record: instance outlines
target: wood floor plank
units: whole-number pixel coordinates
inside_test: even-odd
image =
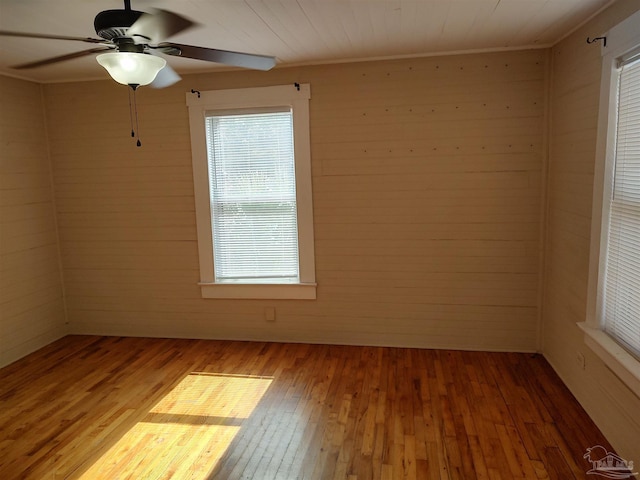
[[[194,340],[68,336],[0,370],[0,479],[25,480],[56,479],[79,480],[163,478],[201,480],[317,480],[445,480],[558,478],[563,480],[586,478],[589,466],[582,457],[585,447],[599,444],[612,452],[612,448],[542,357],[528,354],[439,351],[412,349]]]

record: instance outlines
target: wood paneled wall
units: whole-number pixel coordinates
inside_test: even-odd
[[[45,92],[69,317],[73,333],[248,339],[496,350],[535,351],[539,308],[541,177],[544,155],[546,50],[525,51],[279,69],[269,72],[236,71],[185,76],[179,84],[161,91],[145,88],[138,92],[141,149],[131,140],[126,88],[111,81],[45,85]],[[317,301],[267,301],[207,300],[200,298],[189,131],[185,95],[190,89],[205,90],[295,83],[310,83],[314,217],[318,295]],[[265,322],[264,308],[276,307],[276,322]]]
[[[640,8],[638,0],[624,0],[617,3],[552,49],[551,121],[548,196],[548,224],[546,246],[545,298],[543,306],[544,354],[620,454],[631,460],[640,461],[640,400],[618,380],[584,344],[582,332],[575,324],[586,320],[586,307],[591,225],[592,194],[600,88],[601,60],[599,44],[587,45],[585,38],[598,36]],[[584,371],[578,359],[579,352],[587,359]]]
[[[63,336],[66,331],[52,186],[42,99],[40,84],[0,76],[0,328],[0,367],[5,365]]]

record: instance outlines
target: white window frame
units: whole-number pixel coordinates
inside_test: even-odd
[[[309,116],[310,84],[291,84],[277,86],[207,91],[186,94],[190,126],[200,273],[201,294],[204,298],[265,299],[316,299],[313,219]],[[291,107],[293,116],[299,261],[299,283],[216,283],[214,272],[213,241],[212,235],[205,120],[207,112],[271,107]]]
[[[586,322],[577,323],[584,332],[584,341],[601,359],[636,395],[640,397],[640,361],[628,352],[604,331],[603,319],[604,277],[609,219],[609,202],[605,200],[611,198],[615,157],[615,131],[617,119],[617,89],[619,74],[618,59],[640,45],[640,12],[636,12],[608,32],[605,36],[607,45],[601,47],[603,56],[595,167],[592,210],[592,222]]]

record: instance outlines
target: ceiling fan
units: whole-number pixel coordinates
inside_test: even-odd
[[[251,69],[268,70],[276,64],[275,57],[229,51],[167,42],[163,40],[196,25],[191,20],[169,11],[156,9],[151,13],[131,10],[131,0],[124,0],[124,9],[105,10],[97,14],[94,21],[95,32],[101,38],[89,38],[8,31],[0,31],[0,36],[6,36],[75,41],[96,44],[94,48],[14,66],[11,68],[24,69],[39,67],[98,53],[97,60],[117,82],[131,86],[135,90],[138,86],[151,84],[152,87],[161,88],[168,86],[180,80],[179,76],[165,61],[160,54],[183,57]]]

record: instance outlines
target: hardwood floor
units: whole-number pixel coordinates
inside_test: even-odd
[[[189,340],[70,336],[0,370],[0,479],[8,479],[260,479],[342,479],[346,480],[431,479],[584,479],[590,466],[582,457],[589,446],[600,445],[611,451],[608,443],[541,356],[533,355],[387,348]]]

